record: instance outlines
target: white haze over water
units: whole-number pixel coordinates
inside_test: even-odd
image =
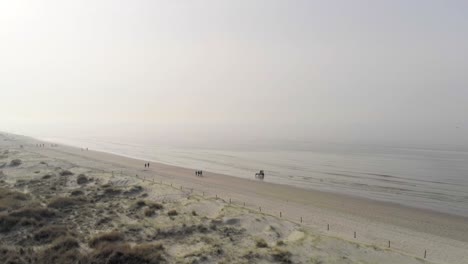
[[[199,144],[285,140],[449,147],[453,149],[468,148],[468,50],[468,1],[415,0],[411,1],[332,0],[328,1],[298,0],[211,0],[141,1],[119,0],[16,0],[0,2],[0,130],[38,136],[82,136],[144,141],[156,139],[162,142]]]

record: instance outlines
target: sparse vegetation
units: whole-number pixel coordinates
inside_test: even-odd
[[[0,188],[0,212],[2,211],[19,209],[20,208],[27,204],[27,202],[30,198],[30,195],[15,191],[11,191],[6,189]]]
[[[34,263],[31,255],[30,252],[25,252],[23,248],[13,248],[5,246],[1,246],[0,249],[0,258],[2,261],[2,263],[15,264],[25,264]]]
[[[55,213],[45,208],[23,208],[12,212],[6,215],[0,215],[0,232],[9,232],[19,226],[38,226],[43,220],[51,218],[55,216]]]
[[[144,188],[138,185],[134,185],[136,186],[133,186],[128,190],[123,193],[126,195],[135,195],[142,192],[143,189]]]
[[[103,225],[108,223],[112,221],[112,219],[108,217],[104,217],[100,219],[96,222],[97,227],[98,226]]]
[[[8,232],[12,230],[21,220],[21,219],[16,217],[12,217],[8,215],[2,215],[4,216],[0,216],[0,233],[3,232]]]

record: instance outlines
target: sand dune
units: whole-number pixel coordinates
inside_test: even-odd
[[[205,172],[203,177],[196,177],[193,170],[151,162],[151,168],[145,168],[140,160],[64,146],[51,147],[47,142],[44,147],[37,147],[38,141],[24,137],[2,134],[0,138],[0,192],[0,240],[4,246],[0,258],[36,259],[37,263],[44,263],[52,257],[63,260],[64,255],[86,263],[102,263],[102,256],[140,259],[144,263],[168,262],[174,263],[419,263],[426,261],[437,263],[468,263],[468,222],[466,218],[392,204],[323,192],[306,190]],[[45,214],[32,221],[25,211],[33,207]],[[70,248],[58,247],[61,239],[69,239]],[[69,253],[58,255],[49,253],[54,248]],[[20,164],[12,167],[11,160],[21,160]],[[15,222],[30,221],[25,226]],[[423,261],[425,249],[427,256]]]

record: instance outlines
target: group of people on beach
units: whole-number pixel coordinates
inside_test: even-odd
[[[196,172],[195,170],[195,175],[198,176],[203,176],[203,171],[201,170],[197,170]]]
[[[145,168],[149,168],[150,167],[150,163],[148,162],[149,163],[145,163],[144,167],[145,165]]]
[[[42,144],[36,144],[36,147],[46,147],[46,145],[41,143]],[[50,144],[50,147],[58,147],[58,144]]]

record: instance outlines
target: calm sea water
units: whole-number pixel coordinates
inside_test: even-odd
[[[256,171],[263,169],[266,173],[265,181],[311,189],[350,194],[373,199],[387,201],[461,215],[468,216],[468,151],[454,151],[367,146],[337,145],[314,147],[298,150],[276,148],[272,149],[262,148],[261,152],[254,147],[234,150],[226,149],[177,148],[154,145],[143,145],[92,139],[78,139],[48,138],[47,140],[79,147],[83,147],[173,165],[221,173],[237,177],[253,179]]]

